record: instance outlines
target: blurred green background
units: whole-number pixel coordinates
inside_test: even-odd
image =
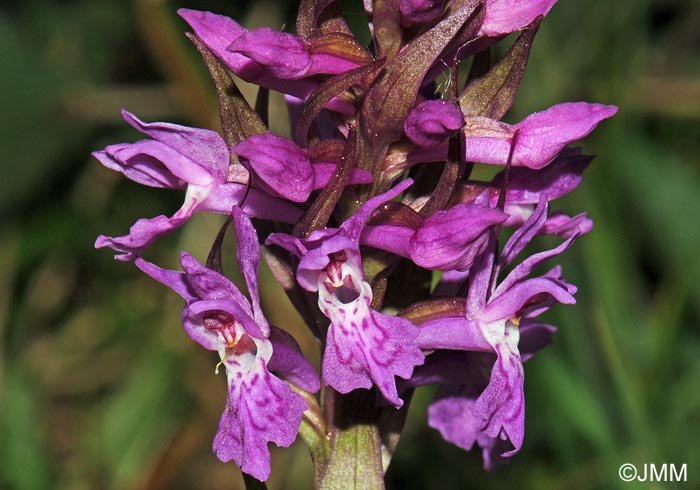
[[[2,148],[0,199],[0,489],[239,489],[243,484],[235,465],[219,463],[209,448],[224,401],[225,379],[212,373],[217,357],[192,343],[179,327],[180,300],[129,265],[113,261],[110,252],[92,249],[97,234],[122,235],[136,218],[175,211],[183,195],[141,187],[102,168],[88,153],[110,144],[139,137],[118,116],[122,106],[146,120],[164,120],[216,128],[216,103],[201,62],[182,34],[187,28],[174,12],[179,6],[212,11],[236,18],[249,27],[293,25],[293,2],[237,1],[221,2],[5,0],[0,8],[0,144]],[[580,188],[560,204],[571,213],[587,210],[597,224],[593,231],[563,257],[565,277],[579,286],[578,306],[554,308],[546,319],[560,328],[553,345],[526,365],[527,427],[524,448],[507,468],[485,474],[478,451],[466,453],[444,442],[425,422],[431,390],[419,391],[387,480],[389,489],[461,489],[528,488],[563,489],[700,488],[700,286],[700,173],[700,3],[689,0],[626,0],[587,2],[563,0],[552,11],[540,30],[511,121],[559,102],[584,100],[620,105],[620,113],[584,141],[584,150],[598,155]],[[165,266],[175,267],[180,248],[203,258],[222,217],[198,216],[180,232],[161,240],[148,257]],[[272,489],[310,488],[310,458],[298,442],[290,451],[273,450]],[[687,483],[622,483],[617,468],[626,463],[687,464]],[[273,322],[287,324],[291,312],[269,280],[262,295]],[[359,2],[342,2],[351,22],[362,22]],[[272,117],[273,131],[284,133],[285,116]],[[305,349],[316,359],[312,342],[299,332]]]

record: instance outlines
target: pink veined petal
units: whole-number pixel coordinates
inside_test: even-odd
[[[198,260],[188,253],[183,251],[180,257],[181,266],[187,275],[187,281],[191,286],[192,290],[196,292],[198,298],[210,300],[231,300],[237,303],[245,311],[248,316],[252,316],[252,311],[248,301],[233,282],[223,275],[201,264]]]
[[[224,181],[227,174],[229,159],[229,153],[223,138],[216,132],[204,129],[188,127],[170,123],[157,122],[153,123],[145,123],[127,111],[123,110],[122,115],[126,121],[136,129],[167,146],[204,168],[220,182]]]
[[[557,0],[487,0],[485,3],[485,16],[479,34],[482,36],[497,37],[511,33],[522,29],[534,21],[536,17],[547,14]]]
[[[454,387],[442,388],[438,399],[428,407],[428,425],[439,431],[444,439],[467,451],[471,450],[480,430],[480,421],[472,414],[476,396],[471,387]]]
[[[150,157],[160,163],[160,167],[165,167],[175,177],[186,183],[201,186],[206,186],[212,184],[215,179],[211,172],[194,161],[172,148],[158,141],[152,140],[142,140],[130,145],[110,152],[113,157],[124,164],[125,169],[124,173],[126,176],[126,171],[132,164],[132,159],[145,156]],[[140,163],[138,160],[134,163]]]
[[[290,140],[268,133],[263,133],[244,140],[234,147],[233,151],[247,163],[247,168],[255,173],[259,178],[258,185],[271,190],[276,194],[296,202],[303,202],[307,200],[312,189],[314,177],[313,169],[305,151]]]
[[[518,352],[512,352],[503,340],[495,345],[498,358],[493,368],[488,386],[476,401],[473,410],[474,416],[481,421],[482,430],[491,438],[497,438],[503,429],[514,446],[512,450],[502,454],[507,457],[519,451],[522,445],[524,434],[524,411],[523,370],[522,363]]]
[[[403,406],[403,401],[399,398],[394,377],[410,378],[414,367],[423,363],[424,357],[420,349],[416,344],[417,328],[409,321],[402,318],[384,315],[370,309],[371,290],[368,284],[363,282],[360,286],[359,296],[351,302],[340,304],[339,300],[323,291],[319,292],[319,308],[331,320],[322,367],[323,379],[341,394],[360,388],[368,388],[375,384],[386,399],[397,407]]]
[[[185,189],[187,185],[183,180],[175,176],[161,161],[150,155],[146,154],[136,154],[127,161],[122,161],[116,158],[119,151],[132,145],[124,143],[107,146],[105,150],[93,152],[92,155],[97,159],[106,167],[110,169],[121,173],[131,180],[146,186],[162,188]]]
[[[270,335],[269,339],[273,347],[273,352],[267,367],[270,372],[278,373],[289,382],[298,387],[309,392],[314,393],[320,389],[320,381],[315,369],[303,355],[299,346],[295,340],[290,334],[283,330],[271,325]]]
[[[100,235],[95,242],[95,248],[100,248],[109,247],[118,252],[123,252],[119,255],[115,255],[115,259],[122,261],[131,261],[142,254],[145,249],[159,237],[178,228],[187,220],[188,216],[182,216],[175,218],[170,218],[163,215],[148,219],[138,219],[130,229],[130,234],[119,237],[109,237],[104,235]]]
[[[509,216],[499,210],[468,203],[460,203],[449,209],[438,211],[425,220],[412,237],[409,244],[410,257],[418,265],[428,269],[445,271],[450,270],[466,270],[472,265],[476,256],[482,252],[488,240],[488,228],[503,223]]]
[[[291,34],[277,31],[264,27],[245,32],[234,40],[226,49],[231,52],[239,53],[255,61],[266,68],[273,75],[282,79],[296,79],[308,76],[312,63],[312,56],[307,50],[302,40]]]
[[[513,126],[506,125],[497,121],[491,121],[483,117],[469,117],[465,128],[466,146],[465,157],[469,161],[500,165],[506,164],[512,143],[513,136],[517,129],[518,135],[511,162],[513,166],[524,166],[535,169],[539,169],[549,164],[567,145],[588,135],[601,121],[614,115],[617,111],[617,107],[582,102],[557,104],[544,111],[532,114]]]
[[[247,285],[251,300],[253,315],[257,324],[259,325],[265,337],[268,337],[270,333],[270,327],[261,309],[260,302],[258,284],[258,276],[260,257],[260,246],[258,242],[257,234],[248,216],[243,213],[238,206],[233,208],[233,218],[237,242],[237,258]]]
[[[303,413],[308,406],[301,396],[291,390],[288,385],[268,372],[263,359],[256,359],[254,367],[248,372],[239,377],[233,376],[229,381],[229,393],[226,406],[219,423],[219,428],[213,443],[213,449],[219,459],[224,462],[233,460],[243,471],[261,481],[267,480],[270,473],[270,455],[267,443],[272,442],[281,447],[289,447],[296,437]]]

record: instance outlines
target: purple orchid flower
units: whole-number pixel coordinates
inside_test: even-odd
[[[583,173],[594,157],[582,154],[580,148],[565,148],[550,165],[538,171],[524,167],[510,168],[504,210],[508,215],[508,219],[501,226],[520,226],[531,216],[543,195],[549,203],[573,191],[581,182]],[[465,184],[457,199],[461,202],[470,202],[495,208],[505,179],[505,170],[497,174],[491,182],[485,183],[471,181]],[[540,234],[553,234],[567,238],[579,227],[583,233],[589,232],[594,225],[584,212],[572,218],[562,213],[558,212],[549,214]]]
[[[259,264],[259,247],[256,233],[249,218],[236,206],[233,213],[238,245],[238,260],[250,294],[250,302],[228,278],[202,265],[194,258],[183,251],[180,262],[185,273],[162,269],[140,258],[135,260],[136,266],[153,278],[172,289],[186,300],[182,315],[183,327],[190,337],[205,348],[219,353],[221,360],[219,364],[225,367],[228,380],[228,395],[226,404],[213,445],[214,452],[224,462],[233,460],[243,471],[262,481],[266,480],[270,473],[270,455],[267,443],[272,442],[282,447],[288,447],[294,440],[307,405],[302,396],[294,392],[278,375],[302,389],[316,393],[320,384],[315,371],[301,353],[293,338],[281,330],[269,325],[261,310],[258,292],[257,271]]]
[[[518,134],[510,165],[540,169],[549,164],[567,145],[588,135],[602,121],[614,115],[617,111],[617,107],[599,104],[578,102],[557,104],[544,111],[532,114],[513,126],[490,118],[479,116],[466,117],[463,131],[466,145],[465,157],[467,161],[499,165],[506,165],[510,152],[514,135]],[[447,144],[416,150],[408,157],[411,162],[427,162],[444,160],[447,153]]]
[[[300,239],[284,234],[274,233],[265,242],[278,245],[300,257],[296,280],[305,290],[319,293],[318,306],[331,323],[327,335],[321,372],[325,382],[339,392],[344,394],[356,389],[377,386],[384,397],[398,408],[403,404],[397,393],[395,377],[410,378],[415,366],[422,364],[424,356],[415,341],[418,329],[408,320],[379,313],[371,308],[372,290],[364,278],[359,247],[359,238],[363,227],[372,212],[383,203],[395,197],[413,182],[408,179],[387,192],[371,199],[337,229],[314,230],[307,239]]]
[[[342,58],[321,54],[311,53],[302,40],[290,34],[277,32],[267,28],[249,31],[230,18],[212,13],[185,9],[181,9],[177,12],[192,28],[205,45],[234,73],[242,79],[254,84],[304,99],[318,87],[318,82],[309,77],[316,74],[334,74],[341,73],[358,65]],[[355,107],[334,97],[328,104],[328,108],[348,114],[354,113]]]
[[[520,450],[524,436],[523,355],[520,346],[520,338],[528,328],[538,335],[528,341],[528,354],[535,353],[533,347],[545,345],[554,328],[532,320],[555,303],[574,304],[575,287],[562,280],[559,266],[539,277],[527,278],[533,269],[546,260],[563,252],[583,231],[578,230],[556,248],[532,255],[518,265],[497,285],[492,285],[492,279],[517,256],[544,225],[547,215],[547,201],[542,198],[535,212],[511,237],[504,246],[498,264],[494,264],[493,246],[476,259],[469,273],[469,285],[464,317],[430,320],[420,326],[419,344],[425,349],[443,349],[490,353],[496,356],[488,382],[476,374],[480,369],[468,369],[456,388],[447,389],[430,409],[429,424],[440,431],[444,438],[467,450],[476,442],[485,450],[485,465],[489,468],[495,460],[494,449],[500,451],[501,457],[509,457]],[[448,363],[445,368],[448,377],[454,375],[454,367]],[[415,383],[420,383],[425,374],[420,374]]]
[[[122,173],[131,180],[147,186],[186,190],[185,203],[171,218],[163,215],[148,219],[140,219],[132,226],[129,234],[121,237],[99,236],[95,244],[96,248],[109,247],[121,253],[116,259],[125,261],[132,260],[159,237],[178,228],[196,212],[205,211],[229,214],[233,206],[242,201],[245,195],[244,210],[252,216],[284,222],[295,223],[301,215],[301,210],[285,201],[269,195],[258,189],[248,189],[248,172],[240,165],[229,167],[230,154],[223,139],[217,132],[166,123],[144,123],[129,112],[122,111],[123,118],[133,127],[152,138],[131,144],[126,143],[113,145],[93,154],[105,167]]]

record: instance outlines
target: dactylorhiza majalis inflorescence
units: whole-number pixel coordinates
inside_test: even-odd
[[[576,287],[564,281],[558,265],[541,275],[532,274],[543,262],[562,253],[593,225],[584,213],[572,217],[550,209],[551,202],[577,188],[592,157],[569,145],[590,133],[598,123],[616,113],[616,107],[582,102],[557,104],[511,125],[500,121],[513,104],[539,25],[556,0],[364,0],[373,40],[368,48],[355,39],[335,0],[302,0],[294,34],[264,28],[248,30],[231,19],[208,12],[179,10],[194,32],[188,35],[203,58],[218,94],[222,133],[161,122],[146,123],[124,110],[124,120],[148,138],[135,142],[112,145],[94,154],[102,164],[143,185],[184,190],[184,205],[173,215],[137,220],[126,236],[97,238],[96,247],[107,247],[185,299],[181,320],[186,333],[204,348],[218,352],[228,379],[228,398],[212,448],[221,461],[235,461],[245,474],[263,482],[270,476],[269,442],[286,447],[300,434],[312,451],[316,488],[335,488],[350,468],[364,482],[362,488],[383,488],[383,476],[397,442],[413,389],[426,384],[440,385],[427,420],[447,440],[468,451],[477,443],[489,469],[520,451],[524,435],[523,362],[549,343],[556,328],[536,319],[555,303],[573,304]],[[205,263],[182,251],[180,271],[164,270],[141,256],[159,237],[182,226],[197,212],[216,212],[228,217]],[[262,310],[258,290],[258,271],[261,254],[318,340],[323,355],[320,373],[306,360],[293,337],[280,325],[271,325]],[[241,95],[231,74],[258,85],[263,100],[268,89],[285,93],[290,112],[292,140],[271,133],[264,123],[267,115],[255,112]],[[246,295],[221,272],[222,237],[231,222],[237,243],[236,256],[248,289]],[[538,234],[560,237],[559,246],[529,255],[522,252]],[[492,63],[491,45],[519,30],[519,34],[503,57]],[[491,181],[479,181],[470,177],[476,163],[501,167]],[[460,82],[459,65],[470,58],[468,75]]]

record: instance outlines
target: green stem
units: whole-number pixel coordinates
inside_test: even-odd
[[[356,390],[346,395],[335,393],[334,408],[334,421],[330,436],[331,438],[329,458],[324,472],[316,482],[316,488],[320,490],[384,490],[384,484],[380,432],[378,426],[380,411],[377,409],[374,390]]]

